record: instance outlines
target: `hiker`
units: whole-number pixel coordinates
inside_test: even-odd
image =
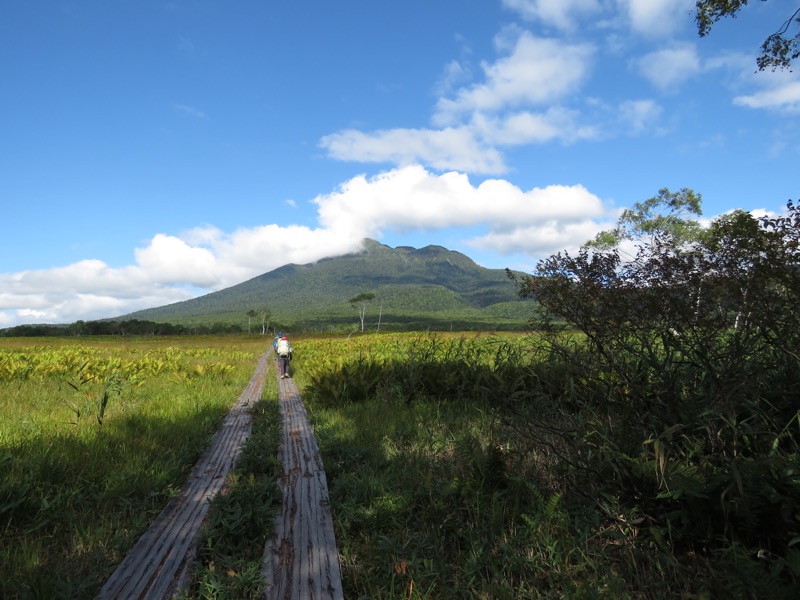
[[[275,352],[276,358],[277,360],[277,350],[278,340],[285,335],[281,332],[279,332],[275,337],[273,341],[273,351]]]
[[[291,360],[293,352],[293,349],[286,336],[282,335],[277,341],[276,350],[278,357],[281,375],[281,378],[289,378],[289,364]]]

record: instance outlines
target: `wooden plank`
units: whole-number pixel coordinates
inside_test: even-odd
[[[100,600],[112,599],[151,600],[171,598],[180,586],[193,556],[198,534],[209,507],[209,500],[218,493],[237,460],[243,444],[252,429],[249,408],[259,400],[265,379],[271,349],[260,358],[254,375],[215,435],[209,447],[196,465],[178,496],[172,499],[139,540],[102,588],[96,598]]]
[[[262,573],[266,585],[266,598],[270,600],[309,599],[343,600],[340,569],[331,514],[329,507],[327,481],[319,449],[304,406],[292,379],[280,379],[280,406],[284,427],[280,455],[284,470],[280,483],[283,494],[282,513],[275,519],[275,535],[266,543]]]

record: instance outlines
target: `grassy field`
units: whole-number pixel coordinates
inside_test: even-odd
[[[797,506],[797,472],[776,455],[771,458],[775,473],[753,476],[747,458],[730,468],[740,476],[728,484],[719,470],[704,474],[706,454],[668,455],[669,436],[677,427],[649,430],[636,412],[613,399],[616,388],[630,407],[634,403],[607,373],[591,374],[598,361],[590,356],[576,364],[547,351],[539,336],[501,335],[430,336],[410,334],[296,341],[294,368],[321,450],[327,474],[346,598],[416,599],[623,598],[639,599],[796,598],[799,592],[800,554],[791,547],[800,540],[771,527],[774,513]],[[755,540],[744,535],[746,525],[760,534]],[[665,473],[681,469],[685,476],[668,479]],[[788,539],[790,548],[782,557],[777,551]],[[723,503],[714,498],[719,487]]]
[[[770,455],[774,481],[750,475],[748,461],[731,467],[736,476],[723,496],[737,493],[732,510],[713,498],[717,479],[700,473],[705,455],[667,455],[670,429],[654,434],[640,420],[630,421],[632,396],[588,356],[577,364],[546,353],[538,336],[518,334],[408,334],[294,337],[293,375],[313,423],[327,475],[346,598],[414,599],[595,598],[797,598],[800,567],[799,538],[792,538],[783,557],[767,549],[780,540],[772,532],[755,540],[726,534],[745,517],[756,531],[768,531],[760,513],[741,511],[750,502],[769,515],[771,507],[796,506],[797,475]],[[269,340],[232,337],[85,341],[4,341],[0,347],[0,486],[0,596],[12,598],[90,597],[177,488],[246,383]],[[192,587],[181,598],[256,598],[264,586],[258,580],[260,554],[276,504],[278,417],[273,380],[255,413],[254,433],[224,494],[215,501],[203,538]],[[684,463],[693,480],[666,477]]]
[[[426,336],[412,335],[365,336],[354,340],[316,340],[296,343],[296,374],[315,427],[327,473],[346,598],[625,598],[629,550],[600,525],[593,511],[579,512],[549,467],[547,453],[528,444],[498,413],[505,400],[527,384],[531,359],[527,336]]]
[[[183,337],[179,338],[47,339],[4,339],[0,341],[0,565],[0,596],[7,598],[92,598],[113,568],[178,489],[231,406],[235,403],[254,371],[258,358],[270,344],[263,338]]]

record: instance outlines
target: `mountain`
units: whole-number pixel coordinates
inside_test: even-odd
[[[374,329],[380,317],[381,328],[392,329],[516,329],[524,326],[532,311],[531,302],[519,298],[516,287],[508,278],[504,269],[485,269],[463,254],[433,245],[419,249],[403,246],[394,248],[367,239],[361,252],[325,259],[305,265],[289,264],[234,286],[186,301],[124,315],[120,319],[135,319],[182,324],[247,323],[247,311],[269,311],[272,324],[296,331],[354,326],[358,321],[358,314],[348,300],[361,293],[372,293],[376,296],[367,305],[366,326]]]

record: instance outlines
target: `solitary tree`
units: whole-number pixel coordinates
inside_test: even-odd
[[[358,312],[360,321],[361,332],[364,332],[366,308],[367,304],[375,298],[375,294],[370,292],[359,294],[350,299],[349,302]]]

